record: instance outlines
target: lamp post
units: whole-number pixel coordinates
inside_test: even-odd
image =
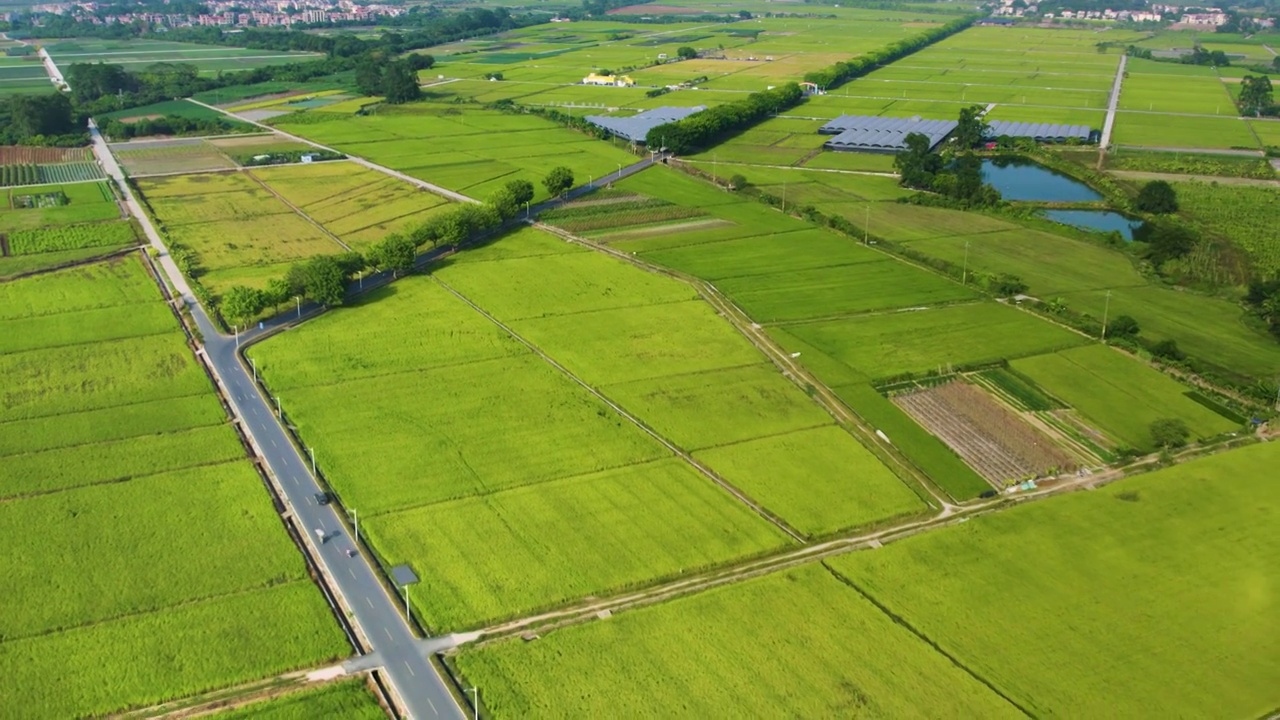
[[[355,541],[358,546],[359,540],[359,532],[358,515],[357,510],[353,508],[351,511],[353,517],[354,531]]]
[[[479,692],[478,687],[473,687],[465,689],[465,692],[469,692],[473,694],[474,698],[473,703],[473,720],[478,720],[478,707],[479,703],[478,696]]]
[[[1109,302],[1111,295],[1111,291],[1109,290],[1105,294],[1104,315],[1102,326],[1101,339],[1105,344],[1109,312]]]
[[[300,320],[301,316],[301,310],[300,306],[301,302],[301,295],[296,296],[297,306],[297,316]]]

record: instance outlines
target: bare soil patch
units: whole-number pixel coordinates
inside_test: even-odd
[[[941,439],[982,476],[1000,486],[1029,477],[1036,477],[1074,469],[1075,463],[1072,457],[1041,432],[979,388],[964,381],[954,381],[935,387],[894,396],[893,401],[926,429]]]

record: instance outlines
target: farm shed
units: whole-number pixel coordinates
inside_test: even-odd
[[[995,120],[989,122],[989,128],[988,136],[995,138],[1005,136],[1015,138],[1030,138],[1043,143],[1055,142],[1062,143],[1074,138],[1084,142],[1090,142],[1094,132],[1088,126],[1040,123],[1015,122]]]
[[[905,139],[908,134],[917,133],[928,136],[931,148],[940,143],[959,123],[954,120],[927,120],[919,117],[905,118],[893,118],[870,116],[851,116],[845,115],[829,122],[818,131],[823,134],[837,134],[824,144],[827,148],[835,150],[855,150],[877,152],[894,152],[905,149]]]
[[[644,143],[648,132],[655,127],[683,119],[703,110],[706,106],[682,107],[665,106],[642,112],[631,117],[586,116],[585,120],[608,131],[612,134],[634,143]]]

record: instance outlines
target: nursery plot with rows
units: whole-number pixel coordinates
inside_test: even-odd
[[[0,370],[6,378],[0,422],[0,465],[5,479],[0,524],[10,541],[0,569],[10,579],[5,616],[0,623],[0,688],[17,717],[102,715],[229,686],[341,657],[350,650],[274,509],[270,499],[156,285],[137,256],[127,257],[0,284]],[[246,641],[259,650],[246,655]]]

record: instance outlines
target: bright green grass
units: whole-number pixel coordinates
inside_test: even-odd
[[[290,389],[330,385],[407,371],[443,368],[524,354],[528,351],[493,323],[488,322],[437,284],[415,276],[373,291],[340,313],[328,313],[309,321],[279,339],[252,345],[247,353],[268,380],[271,390],[288,398]]]
[[[1182,117],[1121,111],[1117,115],[1113,139],[1116,144],[1140,147],[1171,148],[1235,148],[1258,149],[1258,142],[1245,122],[1239,118],[1221,117]],[[1223,104],[1227,105],[1227,97],[1223,92]]]
[[[0,321],[92,309],[154,302],[157,298],[154,287],[143,266],[136,258],[123,258],[107,262],[96,263],[62,271],[25,278],[18,282],[0,284]]]
[[[217,714],[218,720],[310,720],[327,717],[340,717],[346,720],[385,720],[386,714],[363,681],[357,679],[332,682],[318,687],[304,689],[279,697],[223,712]]]
[[[1086,339],[1026,313],[990,301],[914,312],[901,312],[785,326],[787,332],[830,356],[865,378],[881,378],[908,372],[918,373],[954,365],[968,365],[1026,356],[1082,344]]]
[[[960,501],[972,499],[991,489],[991,485],[971,468],[943,442],[925,430],[873,387],[864,382],[834,387],[834,392],[860,416],[888,438],[889,443],[932,480],[941,489],[955,499]]]
[[[977,297],[977,293],[950,280],[890,258],[881,261],[723,280],[716,285],[758,322],[781,322],[893,308],[927,305]]]
[[[771,364],[760,363],[742,367],[642,380],[603,386],[604,394],[638,416],[663,436],[684,450],[696,450],[832,423],[832,418],[789,381]]]
[[[194,466],[222,462],[243,457],[245,451],[232,431],[224,426],[209,426],[192,430],[143,435],[120,440],[7,456],[2,459],[5,469],[5,484],[0,490],[0,498],[122,480]]]
[[[747,340],[736,332],[709,306],[700,300],[660,305],[634,307],[528,320],[519,323],[518,332],[541,348],[555,348],[554,357],[572,372],[602,385],[755,364],[760,361],[760,354]]]
[[[909,248],[950,262],[958,266],[963,264],[967,253],[969,270],[998,274],[1007,273],[1021,278],[1028,286],[1028,293],[1043,298],[1074,291],[1144,285],[1148,282],[1134,267],[1130,259],[1121,253],[1090,243],[1047,232],[1019,229],[978,234],[943,237],[906,243]]]
[[[189,352],[183,339],[175,334],[137,337],[62,348],[48,348],[0,355],[0,377],[6,377],[0,421],[16,420],[194,394],[209,391],[209,380]]]
[[[884,256],[868,249],[853,241],[823,230],[797,229],[790,232],[761,235],[691,245],[642,253],[645,259],[713,281],[729,278],[814,269],[824,267],[882,260]]]
[[[506,641],[464,651],[455,660],[467,683],[487,688],[482,697],[485,710],[499,718],[644,716],[661,707],[666,714],[694,716],[765,716],[791,714],[813,717],[1018,717],[1014,708],[821,567],[815,564],[625,613],[613,618],[559,629],[534,642]]]
[[[821,535],[923,510],[923,503],[877,459],[843,429],[831,425],[782,435],[776,435],[696,452],[693,457],[707,464],[752,498],[802,532],[811,535]]]
[[[1136,360],[1101,345],[1090,345],[1053,354],[1021,359],[1013,362],[1012,367],[1031,378],[1048,391],[1072,406],[1101,429],[1131,447],[1146,450],[1154,449],[1150,424],[1159,419],[1178,418],[1185,422],[1195,440],[1239,429],[1237,425],[1187,397],[1188,388]]]
[[[174,331],[176,321],[172,311],[162,303],[152,302],[147,304],[122,305],[0,321],[5,333],[0,336],[0,355],[28,350],[62,347],[170,333]],[[65,353],[77,352],[73,347],[66,347]]]
[[[423,579],[408,590],[411,601],[433,629],[459,629],[653,581],[778,548],[786,544],[786,537],[684,462],[673,458],[380,516],[366,524],[369,539],[384,560],[393,564],[409,562]]]
[[[349,654],[349,647],[337,628],[327,604],[311,582],[306,580],[187,604],[161,612],[136,615],[58,633],[0,643],[0,667],[7,668],[3,684],[8,709],[16,719],[100,715],[132,707],[142,707],[322,663]],[[125,673],[118,670],[126,647],[129,667]]]
[[[203,390],[191,395],[103,408],[94,410],[36,417],[27,420],[0,422],[0,456],[74,446],[89,443],[119,440],[138,436],[226,423],[226,415],[215,396]]]
[[[0,638],[4,641],[136,613],[154,611],[191,600],[306,578],[305,566],[282,527],[252,465],[234,462],[0,503],[0,530],[18,542],[0,561],[0,570],[12,583],[6,597],[12,602],[0,623]],[[131,557],[146,561],[120,562]]]
[[[1246,325],[1239,306],[1229,301],[1157,286],[1114,289],[1109,300],[1112,318],[1125,313],[1139,322],[1143,336],[1153,340],[1174,339],[1183,351],[1205,361],[1241,374],[1259,377],[1271,377],[1280,365],[1280,344],[1265,334]],[[1095,317],[1101,317],[1108,303],[1104,290],[1093,290],[1064,295],[1070,309],[1091,313]]]
[[[668,455],[666,450],[540,358],[529,354],[434,369],[405,368],[404,372],[282,392],[284,411],[314,451],[319,468],[348,505],[373,514],[630,464]],[[368,432],[353,433],[351,428],[367,428]],[[271,370],[264,373],[270,387]]]
[[[450,285],[458,288],[473,301],[505,322],[533,318],[568,315],[627,307],[674,303],[696,299],[698,295],[693,288],[655,273],[647,273],[625,263],[585,250],[581,252],[508,259],[492,262],[474,262],[467,257],[433,274]]]
[[[1038,716],[1119,717],[1264,717],[1280,703],[1280,614],[1275,610],[1275,569],[1280,563],[1273,522],[1280,509],[1280,485],[1272,477],[1280,446],[1269,442],[1202,459],[1095,490],[1030,504],[897,542],[873,552],[858,552],[829,562],[897,616]]]

